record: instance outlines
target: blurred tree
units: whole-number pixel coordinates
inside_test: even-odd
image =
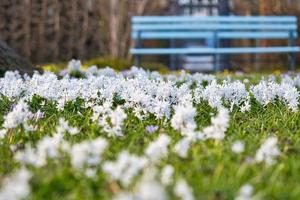
[[[121,0],[123,1],[115,0],[111,0],[109,1],[105,0],[101,0],[101,13],[105,15],[102,16],[104,27],[109,27],[109,34],[106,39],[107,45],[105,45],[109,48],[107,53],[111,56],[114,57],[130,58],[128,51],[129,47],[132,45],[130,37],[131,29],[131,17],[134,15],[147,15],[151,14],[160,13],[166,6],[167,1],[161,0]],[[109,13],[106,12],[109,11]]]
[[[43,62],[63,60],[67,60],[73,58],[87,59],[99,56],[111,56],[125,58],[129,58],[128,49],[131,44],[130,37],[130,17],[134,15],[139,15],[156,13],[160,13],[166,5],[166,0],[68,0],[64,1],[56,0],[4,0],[0,2],[0,38],[6,42],[17,51],[17,52],[35,62]]]
[[[14,50],[9,47],[6,43],[0,40],[0,71],[13,70],[11,71],[17,70],[22,73],[31,73],[35,70],[37,70],[30,62],[16,54]]]

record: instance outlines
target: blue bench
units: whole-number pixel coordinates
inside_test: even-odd
[[[300,52],[300,48],[296,46],[297,32],[297,18],[293,16],[213,16],[209,17],[193,16],[136,16],[132,18],[132,32],[131,36],[135,43],[135,47],[130,49],[130,53],[136,57],[136,65],[141,65],[141,55],[214,55],[214,71],[220,71],[219,59],[221,54],[255,54],[278,53],[289,53],[290,70],[295,70],[295,65],[296,53]],[[212,41],[212,45],[206,47],[164,48],[142,48],[142,40],[207,40]],[[223,40],[232,40],[234,39],[253,39],[257,40],[264,39],[282,39],[287,41],[287,46],[261,47],[221,47],[219,43]]]

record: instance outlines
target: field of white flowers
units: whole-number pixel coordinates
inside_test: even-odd
[[[243,76],[222,77],[197,73],[193,74],[181,73],[164,75],[134,67],[127,71],[117,72],[109,68],[99,69],[93,66],[81,72],[81,61],[71,60],[66,71],[57,76],[53,72],[36,73],[31,76],[21,75],[17,72],[7,72],[0,80],[0,124],[0,200],[29,199],[104,199],[127,200],[152,200],[175,199],[189,200],[200,199],[235,199],[239,200],[258,199],[300,199],[300,121],[299,102],[300,74],[284,74],[280,76],[251,77]]]

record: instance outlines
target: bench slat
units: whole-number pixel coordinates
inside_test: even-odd
[[[197,21],[214,22],[277,22],[281,23],[290,22],[297,22],[297,18],[294,16],[222,16],[217,16],[213,17],[213,16],[208,17],[200,16],[135,16],[133,17],[132,18],[132,22],[135,23],[153,23],[158,22],[156,23],[169,22],[193,22]]]
[[[161,55],[180,54],[247,54],[254,53],[258,54],[271,53],[281,53],[296,52],[300,52],[300,48],[298,47],[234,47],[230,48],[138,48],[140,49],[132,48],[130,51],[131,54],[138,55]]]
[[[159,24],[153,24],[149,25],[133,25],[132,28],[133,31],[144,31],[149,30],[147,31],[154,30],[163,30],[167,31],[168,30],[294,30],[298,29],[296,24],[289,25],[273,24],[275,25],[269,24],[257,24],[253,25],[249,24],[229,24],[231,25],[225,24],[167,24],[163,25]]]
[[[204,39],[211,38],[215,35],[214,34],[213,32],[193,31],[183,31],[161,32],[150,32],[146,31],[148,32],[141,32],[140,35],[140,39]],[[221,39],[286,39],[290,37],[290,33],[286,31],[270,32],[250,32],[252,31],[244,32],[231,32],[227,31],[229,32],[218,32],[218,38]],[[132,32],[132,38],[137,40],[138,36],[138,35],[137,31],[133,31],[135,32]],[[297,33],[295,30],[293,33],[293,37],[295,38],[297,37]]]

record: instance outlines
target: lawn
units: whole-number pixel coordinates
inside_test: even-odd
[[[79,62],[72,60],[62,75],[56,75],[50,72],[28,76],[22,76],[15,72],[8,72],[0,80],[0,92],[2,96],[0,100],[0,199],[131,199],[182,199],[186,200],[199,199],[300,199],[300,126],[299,97],[300,75],[285,74],[273,76],[243,75],[226,76],[198,74],[178,73],[162,75],[157,72],[148,72],[134,67],[130,71],[117,72],[110,69],[97,69],[93,67],[81,72]]]

